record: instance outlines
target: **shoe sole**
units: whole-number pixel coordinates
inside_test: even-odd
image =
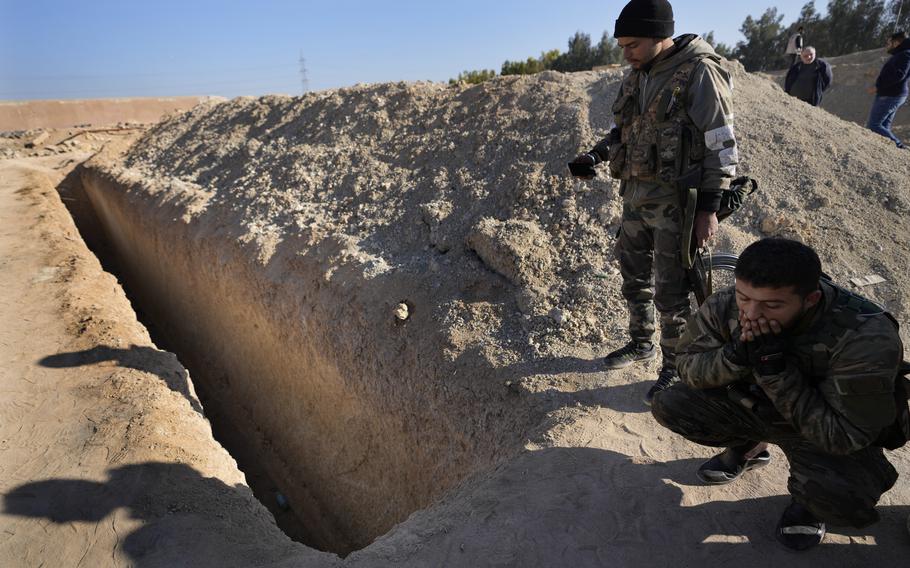
[[[604,363],[604,370],[616,370],[626,368],[640,362],[650,361],[651,360],[656,359],[657,354],[655,350],[652,354],[646,357],[634,359],[630,361],[626,361],[621,363],[611,364]]]
[[[696,474],[699,480],[708,485],[725,485],[734,482],[743,476],[746,472],[764,467],[770,463],[771,459],[770,456],[763,458],[755,458],[748,460],[742,471],[737,475],[730,479],[716,480],[703,476],[702,472],[698,471]]]
[[[781,527],[778,527],[775,532],[775,539],[779,547],[792,554],[799,554],[808,552],[820,546],[824,541],[827,534],[827,527],[822,528],[819,537],[819,542],[810,545],[804,548],[795,548],[788,545],[783,539],[784,535],[781,532]]]

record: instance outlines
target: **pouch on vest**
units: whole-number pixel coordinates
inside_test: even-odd
[[[626,148],[624,144],[620,143],[617,143],[610,146],[609,153],[609,171],[612,178],[617,179],[621,179],[623,168],[625,167],[626,155]]]
[[[626,144],[622,142],[622,130],[615,129],[611,131],[611,143],[609,149],[609,169],[611,177],[617,179],[621,179],[626,164],[627,154],[627,148]],[[626,123],[634,114],[634,108],[638,91],[636,88],[631,92],[622,94],[614,103],[612,110],[612,114],[622,116],[624,124],[620,128],[629,127]]]
[[[656,162],[653,169],[657,172],[658,178],[665,183],[673,183],[679,175],[679,159],[678,155],[684,127],[680,124],[675,122],[666,122],[658,125],[656,151]],[[701,181],[700,176],[696,183],[696,187]]]

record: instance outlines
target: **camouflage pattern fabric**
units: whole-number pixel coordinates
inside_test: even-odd
[[[726,389],[695,390],[682,383],[656,394],[652,404],[652,413],[659,423],[693,442],[712,447],[732,447],[762,440],[777,445],[783,450],[790,464],[789,491],[796,501],[808,508],[817,518],[832,525],[862,528],[878,521],[879,515],[874,508],[882,494],[894,485],[898,474],[885,457],[882,449],[870,446],[848,454],[830,454],[804,438],[781,415],[763,415],[747,408],[729,398]]]
[[[691,315],[688,282],[680,257],[681,213],[673,198],[641,203],[635,200],[638,191],[650,189],[631,181],[626,187],[621,228],[616,249],[623,281],[622,292],[629,308],[629,327],[631,339],[638,342],[652,342],[655,331],[655,305],[661,316],[661,338],[660,343],[665,364],[675,364],[676,344],[685,327],[687,318]]]
[[[679,157],[682,151],[682,137],[685,130],[697,134],[697,129],[683,109],[688,93],[688,84],[695,69],[702,59],[694,58],[678,66],[670,79],[660,92],[654,96],[644,112],[639,113],[640,87],[644,73],[635,70],[623,81],[620,94],[613,105],[614,120],[621,129],[621,141],[616,146],[617,153],[612,156],[610,162],[611,175],[616,178],[671,183],[679,176]],[[703,160],[704,147],[703,136],[690,136],[695,145],[689,158],[693,163]]]
[[[892,486],[898,476],[875,443],[884,429],[894,423],[897,413],[894,395],[895,380],[904,351],[896,326],[881,309],[861,297],[828,282],[821,281],[822,300],[789,331],[786,370],[776,375],[758,375],[749,367],[736,364],[730,358],[732,339],[740,334],[734,288],[723,290],[710,297],[688,324],[677,345],[677,364],[682,384],[656,395],[651,409],[659,423],[693,441],[706,445],[730,447],[752,441],[764,441],[780,445],[791,464],[790,493],[820,518],[834,524],[863,526],[878,519],[873,507],[882,493]],[[730,394],[747,392],[746,402],[755,403],[751,410]]]
[[[894,382],[903,357],[903,348],[896,326],[881,309],[864,315],[849,305],[861,297],[836,286],[821,282],[822,299],[812,314],[805,317],[790,333],[786,372],[760,378],[749,368],[731,363],[725,349],[739,332],[737,307],[733,288],[726,289],[710,297],[690,321],[677,346],[677,359],[680,376],[685,383],[696,389],[721,387],[737,382],[760,383],[763,393],[772,401],[775,408],[807,439],[829,453],[846,454],[869,446],[898,417],[894,397]]]

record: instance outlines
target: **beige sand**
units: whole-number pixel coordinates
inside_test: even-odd
[[[0,131],[28,130],[42,128],[65,128],[88,125],[98,126],[120,123],[155,123],[167,114],[187,110],[202,101],[211,97],[188,97],[138,98],[70,100],[0,101]]]

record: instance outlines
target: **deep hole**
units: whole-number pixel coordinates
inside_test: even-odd
[[[284,493],[273,480],[228,415],[220,409],[215,399],[208,390],[210,386],[219,384],[219,377],[207,377],[204,370],[192,367],[193,355],[182,349],[178,342],[171,341],[154,322],[129,286],[121,265],[82,186],[80,166],[75,169],[58,185],[57,190],[73,219],[80,234],[88,247],[99,260],[104,270],[116,277],[124,290],[138,319],[147,329],[156,346],[176,354],[189,373],[205,413],[211,424],[214,437],[232,456],[245,476],[254,495],[273,515],[279,528],[290,538],[309,547],[346,555],[351,550],[331,550],[312,535],[283,498]]]

